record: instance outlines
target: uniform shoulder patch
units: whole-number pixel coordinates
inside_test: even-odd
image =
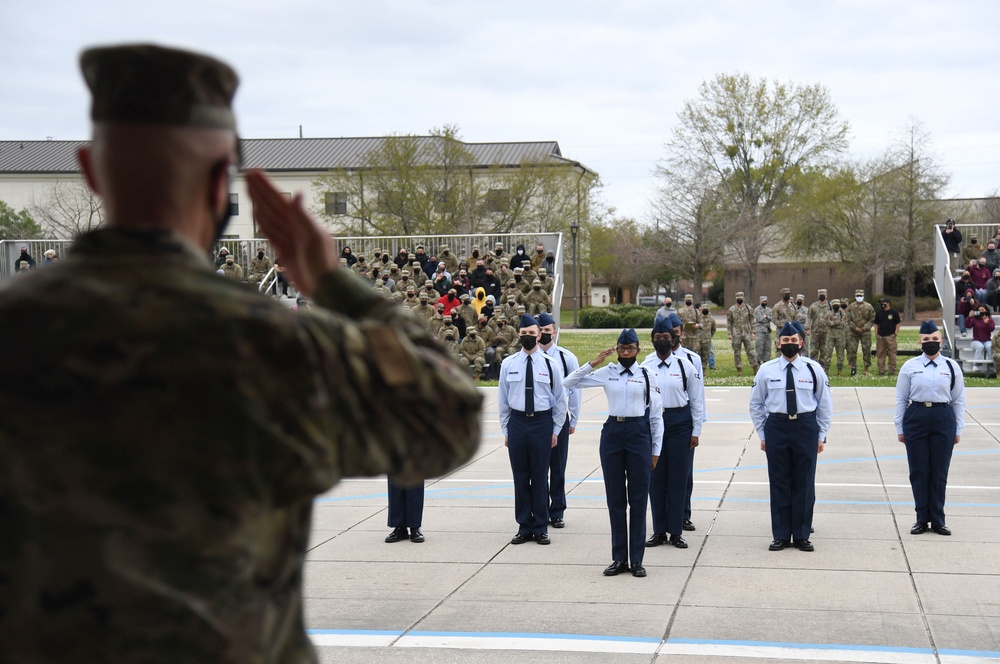
[[[410,358],[396,332],[388,328],[376,327],[370,327],[363,330],[371,347],[373,357],[377,368],[386,384],[392,387],[411,385],[416,382],[416,374],[413,368]]]

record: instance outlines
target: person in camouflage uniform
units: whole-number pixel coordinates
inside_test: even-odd
[[[478,316],[476,309],[472,304],[468,294],[463,294],[460,298],[461,304],[456,309],[459,314],[465,321],[467,326],[473,326]]]
[[[440,331],[442,330],[446,319],[450,320],[450,316],[444,316],[444,305],[440,303],[435,305],[435,315],[428,320],[428,329],[431,335],[435,338],[439,338]]]
[[[400,278],[396,283],[396,290],[405,292],[408,288],[412,286],[416,289],[416,282],[412,277],[412,273],[407,268],[399,272]]]
[[[401,302],[404,308],[410,311],[414,310],[418,306],[419,302],[418,298],[416,296],[416,289],[412,283],[406,290],[405,299]]]
[[[92,98],[93,141],[79,152],[86,183],[103,198],[107,219],[101,229],[79,235],[65,261],[19,279],[0,291],[0,312],[19,323],[4,332],[10,352],[0,364],[0,410],[7,415],[0,431],[0,502],[4,535],[0,541],[0,661],[15,663],[116,662],[309,663],[318,660],[304,628],[303,573],[314,501],[346,475],[389,476],[399,484],[414,485],[466,462],[479,446],[482,399],[468,375],[415,321],[338,266],[338,251],[328,231],[310,217],[298,196],[288,200],[256,170],[245,176],[256,219],[299,289],[314,306],[297,312],[217,275],[206,253],[228,220],[230,167],[238,165],[237,138],[230,104],[237,83],[234,70],[210,57],[160,47],[134,45],[86,50],[80,60]],[[428,409],[448,416],[421,418],[404,415]]]
[[[772,308],[772,321],[776,330],[780,330],[786,322],[796,321],[798,316],[797,307],[791,302],[790,288],[782,288],[780,292],[781,296],[780,301]]]
[[[840,299],[834,299],[831,303],[831,309],[820,313],[824,320],[827,331],[826,344],[824,355],[828,366],[832,368],[833,353],[836,353],[837,376],[841,376],[845,357],[847,356],[848,321],[846,312]]]
[[[524,278],[524,271],[522,267],[516,267],[513,271],[516,288],[521,292],[522,299],[530,293],[531,289],[531,283]]]
[[[452,316],[448,315],[443,315],[442,325],[440,329],[437,333],[437,338],[440,340],[444,340],[447,335],[454,333],[457,344],[458,336],[458,328],[454,325]]]
[[[426,292],[420,292],[418,295],[418,305],[412,309],[411,312],[427,324],[434,316],[435,311],[433,306],[430,302]]]
[[[754,310],[755,338],[755,347],[758,365],[770,360],[772,345],[771,329],[772,319],[772,310],[767,306],[768,302],[767,296],[760,296],[759,301],[759,305]]]
[[[446,245],[441,245],[438,255],[438,261],[445,263],[445,270],[451,274],[456,275],[459,269],[459,259],[454,253],[450,251],[450,247]]]
[[[732,343],[735,365],[738,375],[742,375],[742,356],[741,349],[745,352],[754,374],[756,374],[758,368],[757,355],[751,344],[755,338],[754,331],[754,314],[750,307],[744,301],[744,292],[737,292],[735,296],[736,302],[727,312],[727,335]]]
[[[551,299],[547,293],[542,289],[542,285],[540,279],[534,279],[531,292],[525,298],[526,311],[533,316],[549,311],[551,307]]]
[[[797,294],[795,301],[797,312],[797,320],[804,330],[808,327],[808,308],[804,305],[805,298],[804,294]],[[803,340],[803,345],[800,351],[800,355],[804,357],[811,357],[809,350],[809,338],[807,334]]]
[[[501,294],[500,298],[499,305],[504,306],[508,305],[513,306],[523,303],[522,298],[523,296],[520,290],[517,286],[515,279],[511,278],[506,285],[506,290]]]
[[[554,279],[550,276],[547,275],[547,269],[543,267],[538,269],[538,278],[542,284],[542,289],[551,297],[554,287]]]
[[[270,258],[265,255],[265,247],[258,245],[256,254],[249,262],[248,268],[247,283],[259,284],[271,269],[273,264]]]
[[[709,367],[709,358],[712,348],[713,337],[717,330],[717,325],[711,313],[708,305],[704,304],[700,312],[701,326],[698,331],[699,345],[699,351],[702,361],[703,371]]]
[[[223,274],[222,276],[226,279],[239,283],[243,283],[243,271],[241,266],[235,262],[233,254],[228,254],[222,268]]]
[[[829,373],[830,363],[830,349],[827,342],[828,332],[827,322],[828,318],[827,314],[831,311],[830,304],[827,299],[827,289],[818,289],[818,299],[809,305],[807,320],[805,326],[812,351],[812,358],[821,364],[825,372]]]
[[[467,364],[473,378],[480,378],[485,364],[485,352],[486,346],[484,341],[480,336],[476,327],[470,327],[465,337],[459,344],[459,353],[462,358]]]
[[[847,308],[848,332],[848,356],[851,367],[851,375],[857,375],[857,359],[858,345],[861,345],[862,355],[864,366],[864,374],[868,374],[871,363],[872,329],[875,319],[875,312],[873,306],[864,300],[864,292],[861,288],[855,291],[855,301],[850,303]]]
[[[683,339],[683,346],[698,355],[700,345],[699,340],[698,333],[701,323],[701,317],[698,311],[694,306],[692,294],[686,294],[684,298],[684,306],[678,311],[678,315],[682,321],[684,334]]]

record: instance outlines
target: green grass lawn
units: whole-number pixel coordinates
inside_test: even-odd
[[[751,386],[753,378],[749,364],[744,356],[744,376],[736,376],[732,347],[724,332],[719,331],[713,342],[717,369],[706,371],[705,382],[706,386]],[[616,344],[617,332],[604,332],[574,331],[562,334],[559,339],[560,345],[573,352],[581,362],[593,360],[600,351]],[[835,360],[830,382],[832,386],[864,386],[895,387],[896,376],[878,376],[873,352],[871,371],[874,375],[861,375],[862,359],[858,357],[859,371],[858,376],[850,377],[849,362],[845,362],[844,377],[836,376]],[[898,334],[898,350],[915,350],[919,348],[917,331],[905,329]],[[994,379],[965,377],[966,387],[996,387],[999,383]],[[641,345],[640,360],[653,350],[648,330],[638,330]],[[897,368],[911,357],[900,355],[897,359]],[[481,383],[485,385],[497,385],[494,381]],[[776,352],[772,352],[772,358],[776,357]]]

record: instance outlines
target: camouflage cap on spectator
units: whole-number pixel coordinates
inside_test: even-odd
[[[449,251],[449,249],[448,245],[441,245],[439,249],[439,252],[442,253],[448,251]]]
[[[532,285],[533,287],[538,286],[536,287],[541,287],[542,283],[539,279],[538,280],[537,278],[533,280]]]
[[[504,246],[502,242],[496,242],[494,246],[495,249],[503,249]]]
[[[759,301],[763,303],[766,302],[767,302],[768,298],[766,295],[762,295],[759,297]]]
[[[692,302],[693,304],[693,295],[691,294],[686,294],[684,297],[684,301],[687,302]]]
[[[831,301],[831,305],[834,306],[840,306],[841,304],[841,300],[837,298],[836,298]]]
[[[819,294],[817,295],[826,295],[827,293],[827,289],[818,289],[817,293]]]
[[[855,292],[855,297],[860,296],[864,297],[864,290],[862,289],[857,289]]]
[[[416,260],[415,260],[411,262],[411,267],[418,269],[420,268],[420,262]]]
[[[514,273],[515,275],[519,275],[523,274],[523,268],[519,267],[515,267],[517,268],[514,268]]]
[[[502,265],[509,266],[509,259],[505,256],[499,259],[500,264]]]
[[[468,293],[463,293],[459,299],[463,302],[467,302],[471,299]]]
[[[236,122],[231,106],[239,80],[235,70],[221,61],[203,54],[146,44],[131,44],[88,49],[83,52],[80,59],[82,74],[92,94],[91,116],[92,122],[150,123],[184,127],[236,130]]]
[[[547,269],[543,267],[540,267],[537,272],[538,272],[538,274],[543,276],[547,274]]]
[[[781,288],[780,292],[782,295],[786,294],[790,294],[790,288],[785,287],[787,288]]]
[[[741,292],[736,292],[735,295],[736,298],[744,298],[744,292],[740,291]]]
[[[411,272],[409,270],[405,269],[403,271],[402,269],[401,276],[403,277],[407,277],[411,276]]]
[[[804,294],[797,294],[796,296],[796,300],[803,300],[803,302],[805,298]]]
[[[425,301],[429,299],[429,294],[425,291],[421,291],[418,296],[418,299]]]

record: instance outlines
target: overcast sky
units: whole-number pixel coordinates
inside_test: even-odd
[[[564,155],[599,171],[604,185],[602,197],[621,213],[645,220],[655,182],[651,174],[685,100],[695,98],[699,84],[719,73],[749,72],[752,76],[825,85],[851,129],[851,155],[871,156],[886,148],[912,116],[929,130],[940,165],[952,176],[948,196],[977,197],[1000,187],[1000,52],[1000,1],[709,1],[667,2],[426,0],[338,2],[309,0],[217,2],[210,0],[60,2],[3,0],[0,28],[0,139],[88,138],[88,99],[77,68],[78,52],[87,45],[128,41],[152,41],[207,51],[233,64],[242,78],[236,102],[241,134],[256,138],[297,136],[301,124],[306,137],[383,135],[389,133],[425,133],[434,126],[454,123],[468,142],[558,140]]]

